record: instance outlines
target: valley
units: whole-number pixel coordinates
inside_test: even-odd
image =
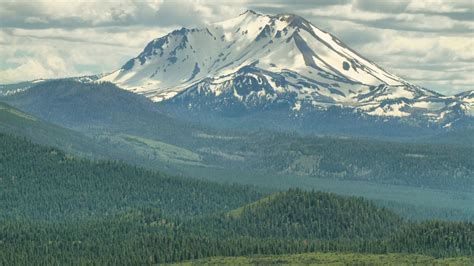
[[[54,40],[67,43],[81,42],[80,49],[68,46],[64,63],[55,56],[42,56],[48,67],[29,60],[32,53],[18,49],[5,65],[48,74],[28,81],[9,69],[0,71],[0,80],[19,80],[8,84],[0,84],[0,265],[353,265],[472,265],[474,256],[474,90],[462,90],[469,80],[453,81],[462,67],[453,68],[453,61],[445,72],[452,80],[429,76],[430,82],[456,87],[456,93],[445,93],[414,83],[431,84],[420,78],[410,81],[406,72],[399,76],[373,61],[391,62],[373,52],[365,57],[336,36],[313,23],[316,11],[270,14],[249,10],[219,21],[188,18],[190,9],[172,19],[187,21],[192,27],[175,27],[184,23],[154,24],[169,16],[158,13],[168,9],[169,2],[132,1],[106,10],[88,10],[101,33],[88,36],[81,28],[80,16],[65,15],[70,20],[52,27],[48,24],[65,18],[19,17],[32,33],[41,29],[41,34],[31,35],[24,29],[6,28],[18,38],[32,38],[31,44],[48,39],[44,34],[54,36]],[[423,55],[416,55],[414,48],[400,40],[387,45],[387,56],[396,56],[408,48],[410,59],[386,68],[394,70],[429,59],[413,76],[441,67],[440,58],[424,48]],[[392,33],[379,26],[373,33],[359,31],[360,37],[381,42]],[[463,67],[470,60],[444,48],[447,57],[458,59]],[[97,53],[97,47],[108,47],[92,60],[86,60],[87,55]],[[357,2],[343,12],[356,12],[363,4]],[[126,25],[151,14],[152,18],[130,27]],[[57,27],[67,27],[68,36],[57,36]],[[357,17],[364,21],[377,10],[370,10]],[[111,68],[110,57],[125,59]],[[121,20],[119,25],[107,25],[110,18]],[[196,15],[209,9],[199,8],[192,11]],[[268,10],[279,10],[280,1]],[[409,30],[411,38],[422,33]],[[41,49],[52,53],[56,46]],[[94,44],[87,43],[86,38],[94,38]],[[416,16],[412,9],[404,15]],[[69,66],[69,61],[85,60]]]

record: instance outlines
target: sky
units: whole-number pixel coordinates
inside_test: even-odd
[[[293,13],[302,16],[318,27],[333,34],[362,55],[391,72],[411,82],[448,95],[474,89],[474,0],[275,0],[237,0],[231,1],[219,0],[157,0],[151,1],[129,0],[102,1],[0,0],[0,83],[11,83],[42,78],[55,78],[111,72],[119,68],[129,59],[138,55],[149,41],[180,27],[201,27],[213,22],[230,19],[249,9],[265,14]]]

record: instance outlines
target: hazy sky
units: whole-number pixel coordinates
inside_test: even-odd
[[[150,1],[129,0],[111,1],[14,1],[0,0],[0,84],[40,78],[51,78],[110,72],[117,69],[130,58],[137,56],[149,41],[179,27],[198,27],[207,23],[232,18],[249,9],[268,14],[291,13],[301,15],[318,27],[332,33],[358,52],[390,71],[416,84],[451,95],[469,89],[474,89],[474,0],[285,0],[193,1],[160,0]]]

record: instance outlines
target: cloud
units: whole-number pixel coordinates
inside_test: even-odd
[[[344,43],[350,47],[360,47],[367,44],[373,43],[377,43],[382,41],[383,32],[377,29],[375,30],[368,27],[362,25],[358,25],[351,22],[345,21],[340,21],[336,22],[332,21],[313,19],[312,22],[318,27],[323,29],[328,32],[332,33],[337,36],[337,38],[344,42]]]
[[[69,28],[73,29],[80,28],[122,26],[154,26],[158,27],[199,25],[222,15],[236,10],[227,8],[229,5],[234,6],[237,2],[203,1],[169,0],[147,1],[128,0],[114,1],[63,1],[40,0],[36,1],[13,1],[5,2],[0,10],[0,17],[2,17],[2,27],[32,29],[57,28]]]
[[[409,4],[409,1],[405,0],[391,1],[379,1],[375,4],[373,0],[356,0],[354,4],[354,7],[360,10],[376,12],[387,13],[391,13],[398,14],[406,11],[407,8]]]
[[[295,6],[298,8],[306,8],[309,6],[315,6],[322,7],[327,6],[342,5],[351,3],[352,0],[298,0],[294,0],[290,2],[287,0],[259,0],[255,1],[249,1],[250,4],[254,4],[258,6],[273,5],[277,5],[282,7]]]
[[[361,9],[356,5],[343,5],[345,6],[330,7],[322,9],[318,8],[308,9],[304,13],[320,19],[325,19],[337,21],[345,21],[376,28],[404,31],[426,32],[430,32],[442,34],[471,33],[474,31],[474,23],[469,21],[455,20],[440,13],[429,12],[425,13],[395,12],[396,8],[388,8],[380,6],[376,8],[367,8]],[[384,12],[373,12],[376,10],[384,10]]]
[[[131,57],[137,54],[142,50],[144,45],[152,39],[160,36],[166,32],[159,29],[136,27],[130,27],[126,30],[114,29],[111,33],[110,28],[92,29],[43,29],[39,30],[27,29],[12,29],[0,31],[0,83],[7,83],[42,78],[52,78],[109,72],[118,68]]]
[[[469,36],[435,36],[428,34],[420,36],[420,34],[411,32],[384,31],[378,30],[383,32],[381,36],[382,41],[365,44],[359,47],[359,51],[389,71],[407,80],[431,89],[437,90],[447,94],[454,94],[465,90],[474,88],[474,79],[472,76],[474,69],[474,39]]]
[[[4,78],[6,82],[11,82],[21,80],[28,80],[40,78],[46,78],[63,77],[78,74],[91,74],[87,72],[78,73],[73,67],[73,65],[69,64],[61,54],[56,51],[43,47],[42,52],[35,57],[21,57],[12,59],[7,63],[11,63],[16,66],[9,68],[0,71],[0,75]]]

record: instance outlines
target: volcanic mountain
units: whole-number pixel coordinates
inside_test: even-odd
[[[415,122],[424,126],[449,127],[465,119],[472,121],[473,90],[454,96],[446,96],[411,83],[387,71],[357,53],[331,34],[318,28],[302,17],[290,14],[268,15],[247,11],[238,17],[201,28],[175,30],[165,36],[152,40],[138,56],[131,59],[118,70],[103,77],[98,81],[110,81],[127,90],[144,95],[153,101],[177,105],[194,112],[199,111],[244,113],[249,111],[270,110],[286,110],[290,116],[295,117],[324,112],[330,108],[337,108],[359,116]]]

